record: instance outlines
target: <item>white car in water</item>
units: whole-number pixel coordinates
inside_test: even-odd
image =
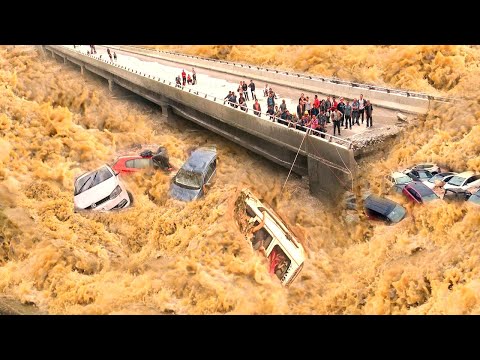
[[[480,186],[480,174],[476,174],[472,171],[468,171],[456,175],[451,178],[444,186],[444,190],[451,189],[460,189],[465,190],[473,188]]]
[[[443,172],[435,175],[423,183],[432,190],[436,187],[442,187],[454,176],[458,174],[454,172]]]
[[[105,165],[95,170],[79,176],[75,181],[74,190],[74,210],[103,210],[103,211],[120,209],[128,207],[131,203],[130,197],[124,186],[118,178],[118,174],[114,172],[110,166]]]
[[[265,217],[262,227],[257,232],[262,232],[264,253],[268,260],[270,274],[276,275],[284,286],[289,286],[295,279],[302,270],[305,258],[304,250],[302,245],[298,241],[293,233],[273,210],[254,196],[248,189],[243,189],[236,203],[235,207],[236,217],[242,231],[248,233],[247,228],[252,225],[261,226],[264,211]],[[247,223],[244,219],[248,219]]]
[[[413,170],[426,170],[433,174],[434,175],[440,172],[440,168],[437,164],[429,163],[419,163],[421,164],[417,164],[410,169]]]
[[[391,174],[386,176],[386,180],[389,186],[391,186],[396,192],[401,193],[403,188],[408,184],[412,182],[414,180],[405,174],[400,172],[392,172]]]

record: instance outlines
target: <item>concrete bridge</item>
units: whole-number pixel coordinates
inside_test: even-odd
[[[214,70],[220,72],[239,75],[249,79],[264,81],[270,84],[276,84],[298,89],[303,91],[327,95],[337,95],[351,100],[361,93],[377,107],[414,114],[425,114],[433,104],[440,102],[451,102],[455,99],[423,93],[354,82],[335,78],[330,78],[301,73],[269,68],[247,64],[214,59],[191,55],[134,46],[119,45],[121,46],[108,46],[112,49],[120,50],[125,52],[178,63],[185,65]]]
[[[224,100],[207,94],[196,92],[190,89],[176,87],[173,82],[145,74],[139,69],[132,69],[92,55],[85,55],[63,46],[40,46],[40,51],[58,60],[75,64],[79,67],[82,73],[91,72],[108,80],[109,89],[116,85],[129,90],[159,105],[163,115],[168,117],[170,111],[226,138],[288,169],[302,176],[308,176],[311,194],[320,197],[335,197],[352,187],[357,167],[351,142],[329,135],[324,139],[311,133],[297,130],[255,115],[250,110],[248,113],[224,104]]]

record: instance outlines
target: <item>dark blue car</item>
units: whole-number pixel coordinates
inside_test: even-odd
[[[170,191],[171,196],[183,201],[191,201],[197,199],[205,194],[205,187],[212,184],[216,174],[217,156],[215,147],[201,147],[192,152],[190,156],[174,177]]]

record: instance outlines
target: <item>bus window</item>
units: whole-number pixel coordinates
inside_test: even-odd
[[[290,265],[291,261],[286,255],[283,250],[279,247],[280,246],[276,244],[269,256],[270,267],[269,270],[270,274],[274,274],[281,280],[285,273],[288,269]]]

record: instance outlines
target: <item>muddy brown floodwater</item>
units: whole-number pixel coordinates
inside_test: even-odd
[[[345,222],[345,213],[339,208],[327,206],[310,195],[305,181],[291,176],[285,191],[280,191],[288,171],[236,145],[174,116],[167,124],[157,108],[136,97],[110,93],[102,80],[82,76],[77,69],[41,57],[30,47],[0,47],[0,293],[26,304],[35,304],[41,313],[60,314],[362,314],[480,313],[480,211],[477,207],[442,202],[424,207],[408,205],[408,217],[399,224],[389,227],[362,219],[356,224]],[[170,179],[165,173],[133,174],[124,181],[136,200],[133,208],[117,213],[73,213],[73,180],[76,175],[114,160],[115,154],[138,143],[166,145],[174,165],[182,165],[192,147],[205,144],[216,144],[219,158],[217,180],[204,199],[190,203],[178,202],[167,195]],[[480,172],[480,106],[477,100],[435,108],[385,149],[362,162],[358,186],[381,193],[381,179],[387,172],[417,161],[431,160],[457,171],[468,169]],[[307,255],[303,271],[289,288],[283,288],[277,278],[268,274],[266,260],[254,252],[239,231],[233,216],[233,205],[242,187],[248,187],[267,202],[289,223],[304,245]],[[478,97],[479,73],[472,70],[459,79],[454,91]]]

